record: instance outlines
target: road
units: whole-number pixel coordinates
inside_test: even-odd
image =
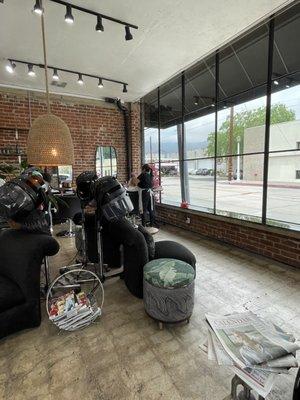
[[[216,206],[218,213],[223,214],[224,212],[237,213],[251,216],[256,219],[261,217],[262,203],[262,185],[257,186],[244,183],[238,184],[235,182],[230,184],[229,182],[223,179],[218,179],[217,183],[216,198]],[[300,183],[298,188],[294,187],[268,187],[268,209],[267,218],[300,225]],[[214,194],[214,182],[213,177],[189,175],[190,202],[190,208],[195,209],[212,212],[213,208]],[[166,203],[179,205],[181,201],[180,182],[179,177],[162,177],[162,185],[163,189],[162,196],[162,202]]]

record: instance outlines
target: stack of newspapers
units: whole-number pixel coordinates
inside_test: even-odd
[[[286,333],[275,325],[260,318],[251,312],[243,312],[223,316],[212,314],[206,314],[206,321],[208,325],[208,338],[206,343],[201,347],[208,353],[208,359],[214,361],[220,365],[230,366],[237,375],[249,386],[265,398],[272,388],[276,375],[280,373],[288,373],[289,369],[298,367],[297,352],[300,348],[293,335]]]
[[[55,325],[61,329],[71,331],[88,326],[99,316],[101,315],[101,310],[98,306],[96,300],[92,294],[86,295],[83,291],[77,294],[73,291],[52,300],[50,305],[49,318]]]

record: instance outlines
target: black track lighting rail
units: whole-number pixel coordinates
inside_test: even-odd
[[[128,83],[121,81],[108,78],[97,75],[89,74],[77,71],[62,68],[54,66],[48,65],[47,68],[50,69],[54,70],[68,73],[73,74],[79,76],[79,75],[83,76],[97,79],[102,81],[106,81],[123,85],[128,86]],[[37,63],[9,58],[7,60],[10,62],[14,63],[18,63],[26,65],[30,65],[44,69],[46,65],[39,63]]]
[[[104,19],[135,29],[138,29],[138,26],[106,15],[80,6],[75,5],[66,1],[60,0],[49,0],[52,2],[65,6],[69,6],[73,9],[76,10],[92,15],[96,16],[100,16]]]

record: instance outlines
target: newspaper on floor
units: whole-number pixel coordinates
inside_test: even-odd
[[[210,359],[221,365],[225,365],[231,367],[234,372],[260,395],[266,398],[272,387],[277,373],[288,373],[289,368],[298,366],[298,362],[294,355],[299,346],[295,343],[295,338],[291,335],[286,333],[276,326],[268,322],[263,321],[254,314],[250,312],[222,316],[211,314],[207,314],[208,334],[207,346],[202,349],[210,355]]]
[[[276,329],[270,329],[268,324],[264,323],[261,319],[251,312],[235,314],[224,316],[219,316],[212,314],[206,314],[207,321],[219,340],[222,346],[228,354],[233,359],[234,363],[243,368],[268,362],[288,355],[295,352],[300,349],[297,343],[289,341],[283,338],[281,334],[277,333]]]

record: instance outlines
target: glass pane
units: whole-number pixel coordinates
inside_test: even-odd
[[[299,224],[298,229],[300,229],[300,214],[299,210],[300,198],[300,151],[292,151],[294,152],[271,153],[269,158],[268,183],[268,209],[267,213],[268,223],[282,227],[289,228],[290,224]],[[278,220],[277,224],[274,220]]]
[[[299,148],[300,138],[300,87],[299,83],[300,73],[296,80],[296,75],[289,76],[289,82],[286,78],[278,79],[278,84],[276,88],[274,88],[271,99],[271,116],[270,139],[270,151],[294,150]]]
[[[215,56],[201,62],[187,71],[185,75],[185,150],[184,159],[203,158],[203,157],[214,156],[215,138]]]
[[[300,152],[292,150],[300,149],[300,64],[299,54],[300,50],[300,7],[299,3],[274,19],[275,20],[273,70],[271,105],[270,150],[269,158],[268,181],[267,222],[269,224],[292,229],[300,229],[300,215],[299,211],[300,197]]]
[[[145,162],[151,162],[155,161],[159,159],[158,152],[158,93],[157,89],[146,96],[145,96],[143,100],[144,112],[144,146]]]
[[[210,158],[211,159],[206,159],[186,161],[185,163],[188,173],[188,179],[186,183],[187,200],[190,205],[190,209],[193,209],[208,212],[213,212],[214,204],[214,159]]]
[[[158,129],[156,128],[147,128],[149,129],[144,129],[144,140],[145,160],[146,163],[151,163],[158,160],[159,156],[158,151],[159,151],[158,144]]]
[[[267,80],[268,50],[268,27],[265,25],[244,37],[243,37],[230,46],[220,52],[219,79],[219,98],[223,99],[231,97],[239,93],[251,90],[258,85],[265,84]]]
[[[179,206],[181,203],[181,194],[180,175],[179,162],[173,162],[171,163],[162,163],[160,168],[161,176],[161,184],[162,188],[161,197],[161,202],[167,204]]]
[[[264,152],[265,124],[266,102],[266,96],[264,96],[236,105],[224,106],[218,112],[217,150],[219,156],[242,153]],[[210,146],[212,149],[212,140]]]
[[[230,157],[223,157],[218,159],[217,166],[217,176],[216,209],[217,214],[224,215],[236,218],[257,222],[261,222],[262,207],[263,155],[249,155]]]
[[[185,72],[185,121],[196,118],[211,112],[211,108],[214,106],[215,100],[215,56],[200,62]]]
[[[160,123],[161,153],[161,160],[179,160],[178,142],[178,138],[181,134],[182,120],[182,97],[181,76],[173,79],[169,82],[163,85],[160,89]]]
[[[299,65],[300,43],[299,39],[300,35],[300,4],[298,3],[282,14],[275,18],[274,43],[273,66],[273,78],[276,79],[283,75],[290,74],[299,71]]]
[[[185,132],[186,150],[185,159],[190,159],[208,157],[214,156],[215,152],[215,112],[207,115],[185,122]]]

